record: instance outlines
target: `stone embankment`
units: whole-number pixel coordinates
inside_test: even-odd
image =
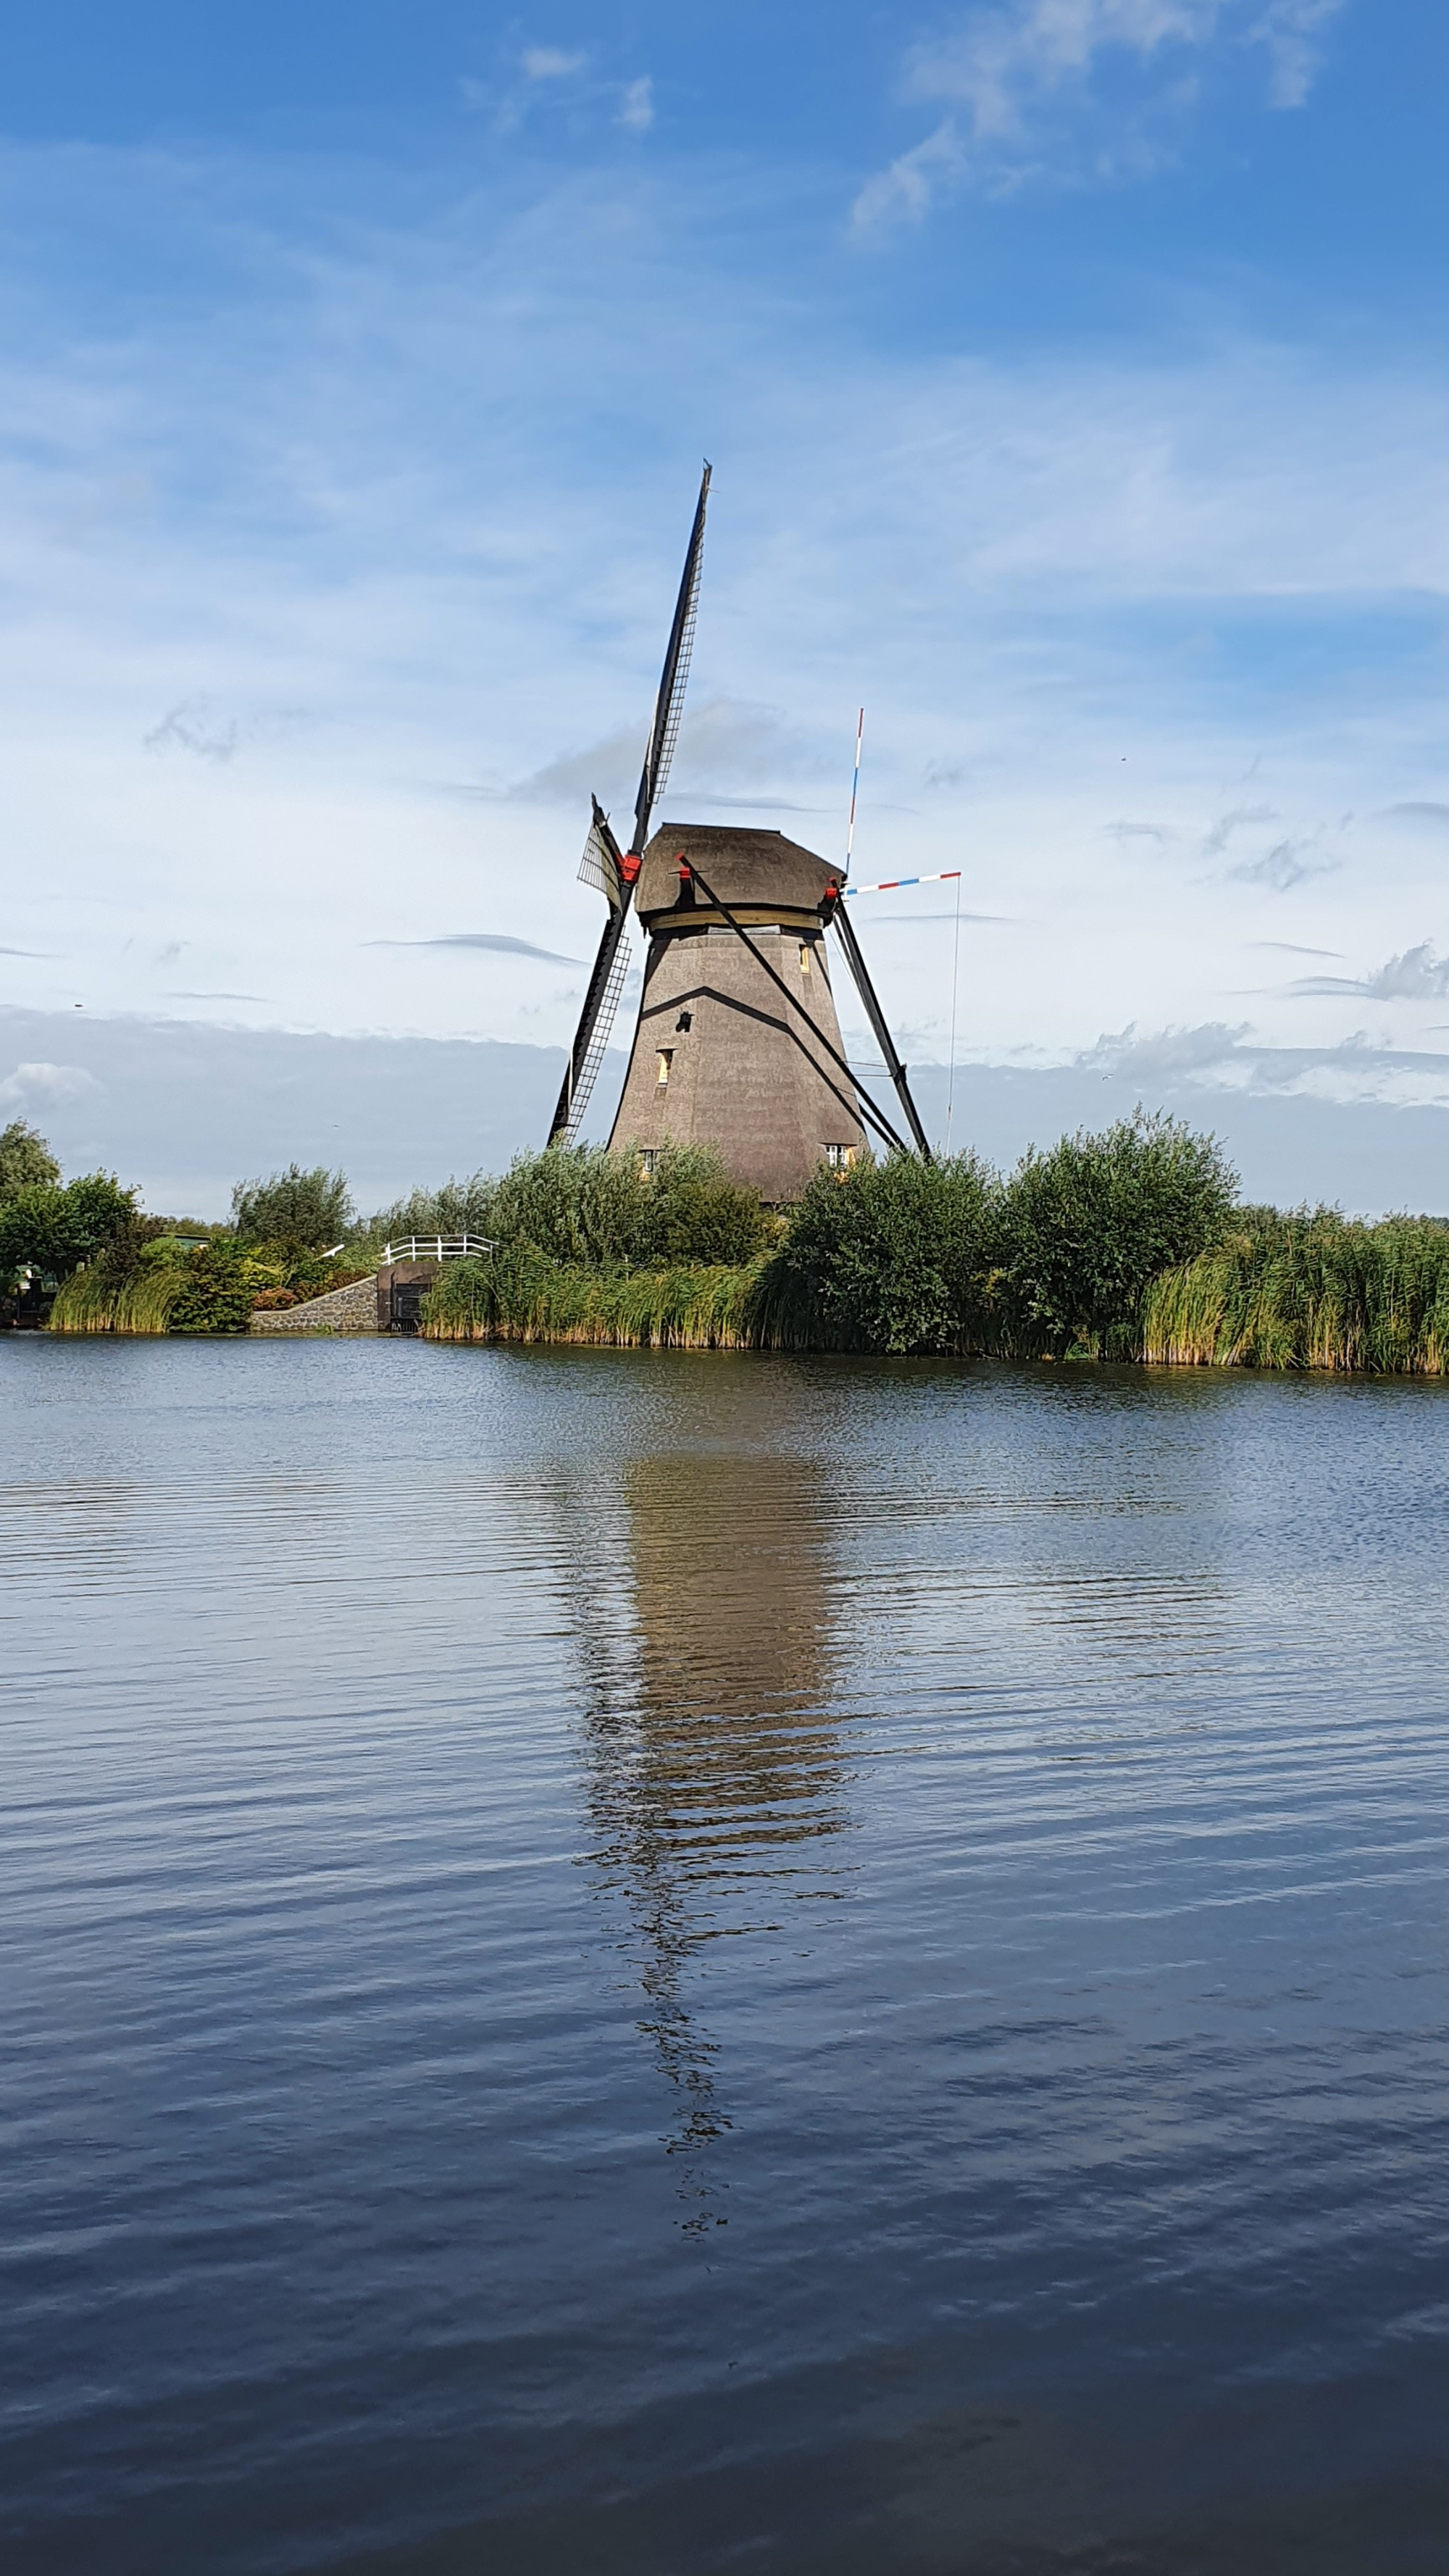
[[[438,1272],[436,1260],[399,1261],[381,1267],[378,1272],[289,1308],[254,1313],[249,1327],[253,1334],[371,1334],[418,1329],[420,1302]]]
[[[371,1275],[289,1308],[252,1314],[250,1333],[326,1333],[343,1334],[376,1333],[379,1329],[377,1279]]]

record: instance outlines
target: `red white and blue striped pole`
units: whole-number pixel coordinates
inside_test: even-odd
[[[960,880],[963,871],[954,870],[896,880],[890,880],[867,886],[846,887],[844,891],[847,897],[879,891],[894,890],[930,883]]]
[[[862,749],[864,709],[859,709],[852,785],[849,812],[845,868],[848,876],[852,856]]]

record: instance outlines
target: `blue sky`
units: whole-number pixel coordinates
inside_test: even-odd
[[[1445,13],[1412,0],[1015,0],[972,8],[769,8],[155,7],[14,13],[0,44],[1,729],[8,790],[3,999],[30,1012],[191,1019],[267,1029],[563,1042],[598,919],[575,875],[589,788],[627,802],[702,452],[716,473],[690,715],[666,806],[707,816],[754,809],[833,855],[840,843],[855,706],[868,709],[858,877],[964,867],[959,1047],[973,1063],[1195,1088],[1209,1114],[1250,1094],[1449,1108],[1448,369],[1443,353]],[[889,1007],[916,1061],[947,1053],[953,925],[927,890],[859,910]],[[46,1058],[0,1074],[0,1099],[46,1121]]]

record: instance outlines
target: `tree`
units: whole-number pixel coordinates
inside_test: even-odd
[[[0,1131],[0,1200],[8,1198],[21,1189],[38,1185],[59,1184],[61,1176],[60,1167],[44,1139],[27,1122],[17,1119]]]
[[[0,1277],[29,1265],[49,1279],[60,1280],[138,1223],[136,1192],[123,1189],[112,1175],[96,1174],[77,1179],[64,1188],[44,1182],[28,1184],[0,1201]]]
[[[284,1172],[235,1185],[232,1195],[232,1221],[237,1236],[245,1241],[296,1244],[310,1248],[331,1247],[346,1238],[356,1219],[345,1174],[318,1167],[305,1171],[294,1163]]]
[[[999,1183],[970,1153],[928,1166],[910,1155],[893,1154],[882,1163],[862,1163],[843,1181],[824,1169],[813,1178],[765,1275],[762,1292],[766,1309],[787,1340],[846,1349],[900,1354],[946,1352],[972,1346],[985,1293]]]
[[[635,1257],[641,1265],[684,1263],[741,1265],[753,1259],[769,1239],[773,1228],[756,1190],[733,1180],[712,1148],[667,1145],[657,1150],[641,1195]]]
[[[1217,1140],[1161,1113],[1149,1115],[1140,1109],[1102,1134],[1065,1136],[1048,1153],[1028,1152],[1007,1185],[1001,1211],[998,1294],[1015,1342],[1061,1355],[1079,1340],[1095,1344],[1102,1357],[1130,1357],[1138,1347],[1142,1300],[1153,1277],[1200,1253],[1219,1240],[1236,1201],[1237,1179]]]

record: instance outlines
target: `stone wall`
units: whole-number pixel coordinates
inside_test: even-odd
[[[317,1333],[349,1334],[376,1333],[379,1329],[377,1281],[371,1275],[290,1308],[252,1314],[250,1332],[294,1334]]]

